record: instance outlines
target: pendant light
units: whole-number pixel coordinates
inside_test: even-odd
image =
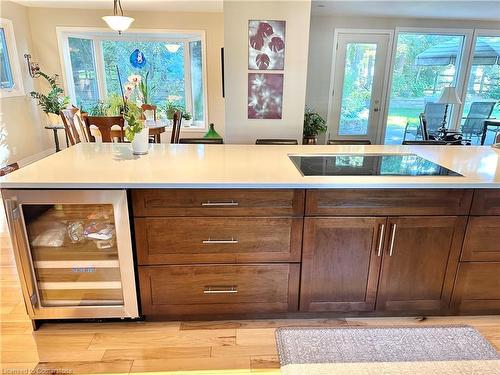
[[[114,0],[113,16],[107,16],[101,17],[107,24],[111,29],[117,31],[121,35],[123,31],[127,30],[130,26],[134,20],[134,18],[124,16],[124,13],[121,4],[121,0]]]
[[[176,53],[179,49],[180,48],[180,44],[168,43],[166,45],[165,43],[165,47],[169,52],[173,53]]]

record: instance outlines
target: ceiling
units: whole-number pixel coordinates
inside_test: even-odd
[[[122,0],[122,5],[125,11],[129,10],[134,11],[165,11],[188,12],[223,12],[223,0]],[[34,7],[72,8],[77,9],[113,9],[113,0],[10,0],[25,6]]]
[[[465,19],[484,20],[496,20],[500,22],[500,0],[492,0],[488,1],[476,0],[461,0],[457,1],[443,0],[428,0],[424,1],[404,0],[381,1],[373,0],[313,0],[312,9],[312,15],[337,16],[357,16],[415,18]]]

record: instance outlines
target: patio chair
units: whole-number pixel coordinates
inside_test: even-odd
[[[488,119],[493,111],[496,102],[473,102],[470,107],[469,112],[467,116],[463,118],[465,120],[462,126],[462,131],[464,135],[468,138],[477,137],[475,138],[481,139],[484,131],[484,120]]]
[[[419,124],[416,128],[416,130],[411,130],[411,125],[407,123],[402,141],[406,141],[407,134],[414,134],[414,140],[420,139],[425,140],[427,139],[424,133],[423,128],[423,119],[426,119],[427,131],[428,135],[431,136],[436,134],[438,129],[442,126],[443,119],[446,111],[446,104],[428,102],[425,106],[424,112],[420,114],[419,119]]]

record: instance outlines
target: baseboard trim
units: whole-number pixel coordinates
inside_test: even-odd
[[[21,168],[32,163],[44,158],[54,153],[55,153],[55,148],[50,148],[33,155],[31,155],[18,161],[19,168]]]

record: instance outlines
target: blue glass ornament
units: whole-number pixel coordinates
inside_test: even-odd
[[[142,52],[138,49],[134,49],[136,50],[130,55],[130,61],[131,65],[135,68],[142,68],[145,66],[146,62],[146,58]]]

